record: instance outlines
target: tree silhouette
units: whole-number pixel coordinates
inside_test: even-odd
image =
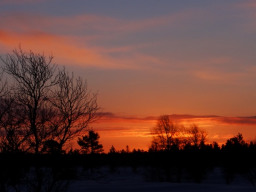
[[[194,123],[188,131],[189,135],[190,133],[190,139],[189,137],[190,142],[193,146],[197,148],[204,145],[206,140],[206,135],[207,135],[205,131],[199,129],[199,127],[195,124]]]
[[[29,53],[25,53],[20,49],[18,50],[14,50],[12,54],[8,54],[5,59],[2,59],[4,66],[4,71],[14,79],[16,83],[14,89],[15,100],[18,104],[22,106],[25,112],[24,117],[28,119],[28,128],[31,135],[30,140],[32,146],[34,146],[35,153],[38,153],[43,140],[46,136],[48,131],[45,125],[46,119],[42,116],[43,114],[38,111],[42,110],[45,106],[45,100],[47,96],[48,89],[56,83],[54,79],[53,79],[56,66],[51,63],[53,57],[46,58],[44,55],[36,54],[31,51]],[[40,121],[44,119],[44,122]]]
[[[117,152],[114,146],[112,145],[109,151],[109,154],[113,154]]]
[[[98,133],[93,131],[94,130],[89,130],[88,133],[89,134],[82,137],[83,138],[78,138],[78,143],[81,148],[82,148],[82,152],[86,154],[93,154],[100,153],[104,151],[103,148],[102,144],[99,144],[99,139],[100,137]]]
[[[157,149],[164,150],[170,150],[172,146],[175,146],[177,142],[177,137],[179,134],[179,129],[178,125],[173,123],[170,119],[168,115],[163,115],[158,119],[157,126],[153,128],[152,133],[154,136],[152,144],[153,150],[159,150]]]
[[[2,78],[4,78],[2,69],[0,69],[1,70],[0,75],[0,145],[1,151],[6,152],[18,152],[23,150],[24,148],[24,144],[26,143],[27,135],[26,129],[23,128],[26,122],[24,118],[24,111],[22,108],[22,106],[17,103],[15,99],[15,95],[12,92],[8,86],[7,81]]]
[[[248,144],[245,142],[241,133],[238,133],[237,136],[231,137],[233,138],[228,139],[225,146],[223,146],[223,150],[231,152],[240,152],[247,148],[248,148]]]
[[[27,141],[29,134],[25,128],[24,130],[24,126],[27,124],[23,116],[23,111],[21,107],[22,106],[17,105],[14,100],[10,97],[5,97],[5,99],[2,99],[0,103],[1,118],[0,119],[0,146],[2,151],[5,152],[16,152],[23,151],[26,145],[28,144]]]
[[[54,108],[56,118],[53,119],[52,124],[55,128],[55,138],[59,144],[60,150],[62,149],[64,144],[75,135],[79,134],[82,130],[86,129],[91,122],[97,118],[96,113],[99,109],[97,103],[97,95],[91,95],[87,87],[87,83],[79,77],[75,78],[72,72],[71,76],[64,68],[63,70],[59,71],[58,78],[58,84],[53,89],[50,101]]]
[[[59,149],[61,149],[59,143],[57,141],[49,139],[50,140],[46,140],[44,143],[42,151],[43,152],[50,154],[56,154],[64,152]]]
[[[21,138],[22,144],[26,142],[26,151],[41,153],[46,141],[50,140],[54,140],[56,145],[58,142],[59,151],[62,151],[64,145],[67,141],[76,136],[90,124],[96,117],[96,113],[98,109],[96,95],[90,93],[85,82],[80,77],[76,78],[73,74],[71,75],[64,69],[60,70],[52,62],[53,56],[47,57],[42,54],[35,53],[31,51],[27,53],[21,49],[14,50],[12,54],[7,54],[5,58],[0,58],[3,63],[3,69],[8,79],[8,83],[2,82],[2,74],[0,80],[0,98],[4,105],[10,104],[10,107],[0,108],[0,133],[2,137],[1,141],[2,145],[18,144]],[[8,95],[4,93],[8,90]],[[8,103],[7,101],[13,101]]]
[[[9,92],[7,85],[7,83],[4,79],[3,81],[3,75],[4,73],[2,69],[0,69],[0,98],[1,98],[7,95]]]

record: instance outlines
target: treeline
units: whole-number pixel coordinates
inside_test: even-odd
[[[91,149],[85,149],[90,151],[90,153],[85,153],[80,150],[71,150],[64,153],[50,153],[38,154],[21,152],[17,153],[8,153],[4,152],[0,153],[1,166],[15,165],[18,159],[18,166],[26,166],[24,167],[37,166],[41,167],[48,166],[69,167],[83,166],[89,168],[107,166],[117,167],[122,166],[141,167],[160,167],[164,168],[173,167],[192,167],[196,166],[197,168],[204,167],[212,168],[215,167],[228,167],[233,166],[234,170],[245,167],[249,169],[256,169],[256,144],[252,142],[246,143],[243,138],[242,134],[239,134],[227,140],[226,143],[220,146],[216,143],[212,144],[206,144],[198,146],[188,144],[183,149],[161,150],[157,151],[151,150],[146,151],[138,149],[130,150],[127,145],[127,148],[119,151],[115,150],[113,146],[108,153],[102,153],[102,150],[91,152]]]
[[[243,137],[242,133],[238,133],[237,135],[227,140],[225,144],[220,145],[216,142],[215,142],[208,144],[204,142],[200,142],[199,144],[192,143],[187,141],[187,139],[186,138],[186,143],[178,146],[176,144],[171,145],[167,148],[158,149],[151,145],[151,146],[148,151],[146,151],[142,149],[134,149],[130,150],[128,144],[125,149],[120,150],[116,150],[114,146],[111,147],[108,153],[109,154],[117,154],[138,153],[164,153],[185,152],[197,152],[218,153],[255,153],[256,155],[256,143],[251,141],[252,142],[246,142]],[[155,144],[155,140],[153,139],[152,143]]]
[[[237,177],[243,179],[252,185],[256,185],[256,144],[252,143],[246,143],[240,133],[238,135],[228,139],[226,143],[220,147],[217,143],[213,144],[207,144],[200,146],[189,145],[180,149],[163,150],[157,151],[129,150],[125,149],[120,151],[112,150],[107,153],[89,153],[85,154],[78,151],[70,151],[66,153],[37,154],[33,153],[0,153],[0,191],[11,191],[16,188],[22,191],[65,191],[68,184],[75,180],[90,179],[99,179],[110,176],[116,173],[120,174],[120,168],[124,167],[129,168],[136,174],[140,174],[147,182],[193,182],[200,183],[205,181],[209,175],[217,173],[217,178],[222,181],[228,184],[232,183]]]

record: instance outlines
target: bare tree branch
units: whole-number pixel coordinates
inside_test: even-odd
[[[28,53],[23,52],[21,48],[17,50],[14,50],[12,54],[8,54],[5,58],[6,59],[0,58],[4,64],[4,70],[10,77],[14,79],[16,83],[12,90],[15,97],[15,102],[23,107],[24,111],[24,117],[22,118],[28,119],[29,125],[29,129],[34,138],[30,138],[31,145],[34,145],[34,149],[36,153],[38,153],[45,135],[41,133],[47,132],[45,126],[39,120],[41,114],[38,112],[42,109],[48,94],[49,88],[56,84],[56,82],[54,78],[54,74],[56,66],[51,63],[53,58],[53,57],[46,58],[44,55],[36,54],[31,51]]]
[[[164,115],[159,117],[156,127],[153,128],[152,133],[152,134],[156,136],[157,137],[153,139],[153,143],[151,143],[155,146],[158,145],[161,150],[170,150],[172,145],[174,145],[176,141],[176,138],[180,132],[179,127],[178,125],[171,121],[168,115]]]
[[[75,78],[73,72],[71,75],[64,69],[59,71],[58,78],[58,83],[52,93],[51,102],[55,108],[56,112],[56,117],[54,125],[56,129],[56,137],[60,145],[61,149],[66,142],[66,141],[72,138],[82,131],[87,128],[89,123],[90,123],[96,119],[96,113],[99,109],[97,103],[97,94],[91,94],[87,87],[87,83],[79,77]]]
[[[87,128],[89,124],[96,119],[96,113],[99,109],[97,103],[97,95],[90,92],[87,87],[87,83],[79,77],[76,78],[73,73],[71,75],[64,69],[56,71],[57,67],[52,62],[53,56],[47,57],[42,54],[38,54],[31,51],[27,53],[21,49],[14,50],[12,54],[7,54],[6,58],[0,58],[4,65],[3,69],[12,83],[14,82],[10,87],[8,94],[3,94],[7,86],[3,83],[1,74],[0,98],[5,105],[0,111],[0,119],[4,138],[2,144],[6,146],[13,144],[18,145],[15,149],[20,147],[21,143],[27,143],[27,149],[39,154],[45,147],[49,147],[52,143],[59,145],[60,152],[66,142]],[[10,98],[12,99],[9,108],[7,105]],[[21,122],[16,118],[21,116],[23,121]],[[2,117],[4,114],[4,120]],[[20,131],[22,129],[22,135]],[[12,97],[7,97],[7,95]]]

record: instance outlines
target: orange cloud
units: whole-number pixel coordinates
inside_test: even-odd
[[[224,83],[233,84],[239,84],[243,83],[240,80],[250,76],[254,75],[252,70],[254,70],[251,66],[243,65],[245,66],[240,66],[239,70],[235,68],[234,70],[234,67],[238,66],[238,61],[231,57],[223,56],[222,57],[208,58],[202,59],[195,61],[191,61],[189,64],[195,68],[193,70],[192,68],[187,72],[191,75],[201,80],[211,81],[218,82],[222,84]],[[227,68],[231,68],[228,71]]]
[[[236,80],[240,78],[245,76],[245,74],[240,72],[229,72],[229,73],[221,71],[213,70],[201,70],[199,71],[195,71],[194,73],[195,77],[196,77],[203,80],[213,81],[217,81],[223,83],[227,82],[230,83],[234,82],[234,80]]]
[[[59,35],[55,35],[38,31],[24,32],[12,32],[5,30],[0,30],[0,41],[3,46],[1,49],[5,48],[4,52],[9,52],[13,49],[20,45],[21,45],[22,49],[28,50],[32,50],[36,52],[51,54],[55,57],[55,62],[59,64],[66,65],[77,65],[85,67],[93,67],[107,69],[136,70],[154,70],[155,66],[163,63],[161,60],[155,57],[136,52],[137,51],[133,52],[133,46],[112,48],[104,47],[99,48],[87,45],[87,40],[82,37],[78,37]],[[112,53],[120,53],[123,57],[113,56],[112,57]]]
[[[24,50],[32,50],[38,52],[53,54],[55,56],[58,63],[68,65],[78,65],[90,67],[110,68],[121,69],[131,69],[136,66],[130,66],[128,61],[121,62],[105,55],[101,54],[95,49],[86,46],[82,46],[71,38],[69,37],[52,35],[44,33],[39,32],[23,33],[14,33],[0,30],[0,41],[2,45],[6,47],[6,50],[10,50],[16,47],[20,44]]]
[[[57,62],[65,64],[72,64],[84,66],[117,69],[156,70],[156,66],[165,65],[168,61],[163,61],[161,58],[137,51],[153,45],[149,43],[139,44],[136,42],[132,42],[132,45],[120,46],[116,45],[104,46],[94,46],[101,42],[108,42],[113,40],[122,39],[127,33],[131,33],[149,29],[156,29],[161,26],[170,26],[170,24],[179,24],[181,20],[189,18],[194,14],[195,10],[186,10],[186,11],[168,15],[146,19],[134,20],[127,20],[103,16],[92,15],[58,16],[49,16],[20,13],[8,14],[4,13],[0,14],[0,23],[3,23],[0,30],[1,35],[0,40],[8,50],[15,48],[20,44],[23,48],[43,52],[49,52],[56,56]]]

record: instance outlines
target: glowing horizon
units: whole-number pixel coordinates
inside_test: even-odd
[[[157,116],[142,117],[126,116],[120,116],[110,113],[103,113],[102,118],[96,122],[91,125],[101,136],[100,140],[104,147],[105,152],[107,153],[112,145],[118,150],[124,149],[128,144],[130,150],[135,149],[142,149],[146,151],[149,149],[152,140],[152,136],[151,132],[152,128],[156,126],[158,118]],[[256,135],[252,135],[251,133],[254,132],[256,125],[256,117],[234,117],[212,116],[205,116],[183,115],[170,115],[170,119],[181,126],[188,128],[194,124],[207,133],[206,143],[212,144],[210,143],[216,142],[220,145],[225,144],[227,139],[235,136],[239,133],[242,133],[246,142],[256,141]]]

